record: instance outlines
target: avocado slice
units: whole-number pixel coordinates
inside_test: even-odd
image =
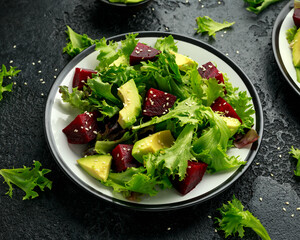
[[[122,101],[124,106],[124,107],[119,113],[119,117],[118,122],[123,129],[125,129],[129,127],[135,123],[136,121],[136,117],[138,117],[141,111],[141,101],[140,96],[138,92],[138,90],[133,79],[131,79],[120,87],[118,90],[118,95]]]
[[[77,160],[78,164],[90,175],[96,179],[106,181],[108,177],[110,171],[112,159],[112,155],[92,155]]]
[[[189,67],[194,65],[196,66],[198,65],[195,61],[188,57],[184,55],[177,53],[173,51],[170,51],[171,54],[175,55],[175,59],[176,63],[178,66],[180,70],[184,71],[188,69]]]
[[[110,66],[115,66],[117,67],[121,65],[122,64],[128,65],[128,61],[124,55],[121,55],[121,56],[109,65]]]
[[[297,32],[294,37],[292,50],[293,64],[296,67],[300,67],[300,29],[298,29]]]
[[[230,137],[232,137],[238,130],[241,125],[240,121],[238,119],[230,117],[226,117],[222,116],[221,117],[225,122],[229,129],[231,134]]]
[[[151,135],[136,142],[133,147],[132,152],[132,156],[138,161],[142,163],[143,163],[143,155],[145,155],[149,153],[154,153],[161,149],[168,148],[172,146],[175,140],[174,139],[170,131],[171,130],[164,130]]]

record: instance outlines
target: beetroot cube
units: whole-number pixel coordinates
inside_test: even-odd
[[[155,116],[159,116],[168,113],[169,109],[173,106],[176,100],[176,96],[173,95],[169,93],[165,92],[152,88],[150,88],[147,93],[146,96],[143,108],[143,112],[142,112],[144,116],[148,116],[152,117]]]
[[[117,172],[121,172],[125,170],[129,167],[136,167],[137,165],[135,160],[132,155],[132,151],[133,145],[125,144],[118,144],[113,150],[111,154],[113,158],[112,162],[113,166],[113,167],[116,171]]]
[[[188,165],[186,173],[186,177],[181,181],[178,180],[178,179],[173,182],[173,185],[177,191],[184,195],[186,194],[196,187],[196,186],[202,179],[205,172],[207,168],[207,164],[202,162],[196,162],[188,161]]]
[[[224,80],[223,75],[215,66],[215,65],[210,62],[207,63],[203,65],[198,68],[198,71],[202,78],[209,79],[209,78],[213,78],[217,79],[219,83],[223,83],[224,85]]]
[[[69,143],[76,144],[85,144],[91,141],[96,138],[98,130],[97,121],[97,117],[95,113],[91,112],[86,112],[78,115],[69,125],[62,130],[66,135]]]
[[[137,44],[130,56],[130,64],[131,66],[139,64],[142,61],[155,61],[158,54],[160,54],[160,51],[156,49],[141,43],[137,43]]]
[[[241,119],[231,105],[222,98],[220,97],[218,97],[213,103],[211,106],[211,109],[216,112],[216,111],[224,113],[226,117],[230,117],[238,119],[242,124],[242,120]]]
[[[78,87],[78,90],[82,90],[83,89],[83,85],[87,82],[88,78],[92,78],[92,74],[96,74],[97,72],[93,70],[80,68],[76,68],[75,71],[75,73],[73,79],[73,84],[72,86],[73,88]]]
[[[300,9],[299,8],[295,8],[294,11],[293,15],[293,19],[294,23],[297,27],[298,29],[300,26]]]

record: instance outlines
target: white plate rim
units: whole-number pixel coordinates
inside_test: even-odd
[[[236,170],[233,175],[219,186],[212,190],[202,195],[185,201],[181,201],[177,203],[159,204],[152,205],[150,204],[145,205],[138,202],[128,202],[108,196],[94,189],[77,177],[68,167],[58,153],[51,131],[51,109],[54,103],[54,96],[57,94],[58,88],[65,77],[75,65],[91,53],[94,52],[94,46],[89,47],[74,58],[64,67],[53,84],[49,92],[46,104],[44,119],[45,133],[46,139],[50,150],[54,158],[65,174],[78,185],[94,195],[110,202],[127,207],[145,211],[157,211],[172,210],[190,206],[206,201],[214,197],[230,187],[249,167],[253,161],[260,147],[263,135],[263,113],[260,100],[254,86],[244,72],[231,60],[221,52],[209,45],[197,39],[174,33],[142,31],[143,32],[136,32],[140,38],[149,37],[157,38],[172,35],[174,39],[190,43],[208,51],[220,58],[234,70],[240,77],[250,93],[256,113],[256,130],[260,137],[255,143],[253,143],[246,158],[247,163]],[[125,38],[128,33],[124,33],[113,37],[107,38],[108,41],[112,40],[117,42]]]

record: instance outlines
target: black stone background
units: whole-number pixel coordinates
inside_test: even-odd
[[[4,98],[0,103],[0,168],[31,166],[34,159],[40,161],[44,167],[53,170],[48,176],[53,182],[53,189],[40,193],[39,197],[33,200],[22,201],[23,194],[21,190],[15,189],[12,200],[6,195],[7,185],[0,183],[0,239],[226,239],[221,231],[216,232],[213,218],[219,215],[216,209],[236,195],[253,215],[259,218],[268,231],[272,239],[293,240],[300,239],[300,212],[295,209],[300,206],[300,182],[293,174],[296,163],[288,154],[291,145],[300,148],[299,97],[290,87],[284,79],[276,63],[272,49],[272,28],[278,14],[289,1],[284,0],[271,6],[258,16],[245,10],[246,4],[241,0],[188,0],[155,0],[146,7],[135,13],[121,12],[104,8],[97,0],[0,0],[0,64],[13,65],[22,70],[11,93],[4,93]],[[257,89],[264,110],[265,129],[261,148],[254,162],[244,175],[226,191],[205,203],[179,210],[168,212],[140,212],[117,206],[95,197],[80,188],[67,177],[53,159],[45,139],[43,119],[47,94],[58,73],[70,61],[70,57],[61,52],[66,43],[66,25],[70,25],[76,32],[88,34],[92,38],[110,37],[117,34],[135,31],[152,31],[173,32],[196,38],[206,42],[225,53],[243,69]],[[232,28],[217,33],[215,40],[205,35],[195,35],[195,17],[208,15],[216,21],[236,21]],[[252,230],[246,229],[245,239],[260,239]],[[40,83],[40,78],[45,79],[45,84]]]

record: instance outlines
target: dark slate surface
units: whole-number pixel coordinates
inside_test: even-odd
[[[272,29],[278,13],[290,1],[285,0],[271,6],[265,11],[257,16],[245,10],[246,4],[241,0],[205,0],[199,1],[191,0],[187,4],[185,0],[155,0],[145,8],[135,13],[120,12],[105,8],[97,1],[85,0],[30,0],[0,0],[0,64],[17,66],[22,71],[16,81],[13,92],[4,94],[4,98],[0,103],[0,168],[30,166],[33,160],[39,160],[45,168],[51,168],[53,172],[47,176],[53,181],[53,189],[42,193],[34,200],[22,201],[23,192],[16,189],[12,200],[6,194],[7,186],[0,183],[0,239],[224,239],[224,233],[215,231],[216,226],[209,216],[216,217],[218,208],[235,194],[254,215],[259,218],[268,231],[273,240],[300,239],[300,212],[295,209],[300,206],[300,181],[292,175],[296,163],[288,154],[291,145],[300,148],[299,97],[287,84],[280,72],[272,52]],[[210,44],[225,53],[243,69],[257,89],[263,106],[265,122],[265,130],[262,145],[258,155],[249,170],[228,190],[203,204],[170,212],[138,212],[120,207],[94,197],[74,184],[60,169],[52,157],[46,142],[43,127],[43,118],[47,94],[56,76],[70,58],[62,53],[62,49],[65,45],[65,36],[66,25],[70,25],[75,31],[88,34],[92,38],[100,38],[133,31],[169,31],[194,37]],[[204,14],[220,22],[224,20],[237,22],[231,29],[217,33],[216,40],[212,39],[205,35],[195,35],[195,18]],[[255,233],[246,229],[245,239],[259,239]],[[41,83],[41,77],[45,82]]]

